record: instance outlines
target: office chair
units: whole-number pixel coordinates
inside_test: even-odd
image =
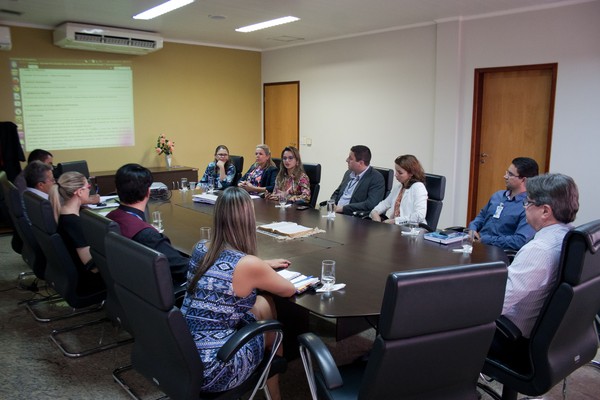
[[[385,185],[385,193],[383,198],[385,199],[390,193],[392,189],[394,182],[394,170],[389,168],[377,167],[373,166],[374,169],[381,173],[384,179]]]
[[[320,399],[339,399],[460,400],[477,399],[477,381],[495,330],[495,319],[501,314],[507,275],[507,270],[504,262],[496,262],[397,272],[390,274],[387,279],[379,322],[379,331],[368,360],[357,362],[337,368],[328,350],[316,335],[308,333],[299,336],[300,350],[313,400]],[[313,361],[320,367],[318,371],[313,371]]]
[[[600,229],[600,219],[578,227],[568,232],[563,241],[561,258],[558,271],[558,282],[546,302],[535,324],[530,339],[525,341],[522,351],[506,348],[501,349],[501,353],[510,352],[512,356],[508,359],[496,354],[487,357],[482,373],[503,384],[502,400],[516,400],[518,393],[533,396],[542,395],[577,369],[592,360],[598,349],[598,336],[594,326],[595,317],[600,307]],[[520,330],[506,318],[502,318],[498,320],[498,328],[507,338],[515,343],[520,336]],[[494,398],[501,399],[498,395],[485,388]]]
[[[236,173],[232,182],[232,186],[237,186],[238,183],[240,179],[243,174],[244,158],[245,157],[241,156],[230,155],[230,159],[235,167],[236,171]]]
[[[304,163],[303,165],[305,172],[309,178],[310,184],[311,196],[309,204],[310,208],[315,208],[318,196],[320,190],[321,168],[321,164],[316,164]]]
[[[267,331],[275,332],[277,336],[276,345],[272,353],[265,356],[261,364],[250,378],[239,386],[226,392],[205,394],[201,392],[203,369],[197,348],[181,311],[175,306],[169,264],[165,256],[145,246],[113,232],[109,232],[106,239],[106,246],[108,266],[115,283],[115,290],[122,305],[135,337],[131,358],[132,366],[118,369],[113,372],[114,379],[133,397],[137,399],[137,394],[126,384],[121,376],[124,371],[133,368],[158,386],[165,394],[174,399],[234,399],[253,389],[252,398],[258,389],[266,389],[266,380],[270,371],[274,373],[281,372],[285,364],[284,360],[277,357],[277,363],[271,364],[282,337],[282,325],[277,321],[260,321],[247,325],[232,337],[219,352],[218,357],[225,361],[229,360],[248,340]]]
[[[277,169],[279,170],[282,160],[281,158],[273,158],[272,156],[272,161],[273,161]]]
[[[30,192],[24,192],[24,199],[28,214],[32,223],[33,233],[46,257],[48,263],[45,274],[46,283],[55,290],[68,305],[76,310],[53,319],[55,320],[100,310],[106,297],[106,291],[81,287],[79,280],[78,271],[61,237],[57,232],[57,227],[50,202]],[[87,349],[69,349],[66,344],[59,340],[60,335],[69,332],[108,321],[106,317],[60,329],[55,329],[51,334],[50,338],[59,348],[63,354],[69,357],[81,357],[118,346],[120,342],[112,342],[103,344]],[[35,314],[33,310],[28,306],[31,312]]]
[[[120,229],[117,223],[107,218],[88,209],[83,209],[80,213],[81,222],[87,242],[90,246],[90,252],[95,263],[101,274],[106,286],[106,299],[104,303],[104,308],[108,317],[112,322],[114,326],[121,328],[131,333],[122,307],[118,300],[117,296],[114,289],[114,283],[107,265],[106,255],[105,238],[108,232],[115,232],[120,234]]]
[[[54,170],[53,173],[56,180],[64,173],[74,171],[79,172],[84,175],[87,180],[93,181],[95,177],[91,177],[87,163],[87,161],[83,160],[79,160],[77,161],[72,161],[59,163]],[[97,189],[95,182],[93,182],[90,192],[91,195],[97,194]]]
[[[23,244],[20,255],[31,270],[31,272],[22,272],[19,276],[17,282],[18,285],[23,278],[33,273],[37,279],[44,280],[44,276],[46,267],[46,259],[40,247],[35,238],[29,221],[24,211],[23,201],[18,189],[7,179],[3,170],[0,174],[0,181],[8,210],[9,215],[13,223],[16,234],[20,237]]]
[[[426,220],[428,226],[424,227],[429,231],[436,231],[443,205],[443,201],[445,194],[446,179],[445,176],[425,173],[425,178],[426,176],[425,184],[428,194]]]

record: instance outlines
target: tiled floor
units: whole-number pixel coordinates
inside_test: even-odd
[[[22,302],[32,297],[32,292],[16,289],[15,282],[18,273],[28,269],[20,257],[10,249],[10,236],[0,236],[0,346],[2,353],[0,360],[0,399],[129,399],[128,395],[113,380],[111,374],[114,368],[128,364],[131,344],[78,359],[66,358],[48,338],[53,329],[100,317],[101,312],[68,320],[46,323],[35,322]],[[589,367],[582,367],[569,378],[568,399],[583,400],[600,399],[600,371]],[[301,362],[297,360],[290,363],[287,372],[281,377],[281,389],[284,400],[302,400],[310,398]],[[373,332],[361,335],[337,343],[327,340],[338,363],[349,362],[362,354],[369,348]],[[97,341],[102,337],[105,342],[116,334],[109,324],[95,326],[82,334],[71,336],[79,340],[74,345],[87,345],[90,340]],[[156,398],[159,393],[143,378],[131,371],[127,376],[130,384],[148,398]],[[542,399],[562,399],[560,384]],[[317,322],[319,331],[327,332],[327,325]],[[483,399],[490,398],[484,394]]]

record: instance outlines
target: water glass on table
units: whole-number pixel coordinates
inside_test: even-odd
[[[323,290],[328,291],[332,290],[336,280],[335,275],[335,268],[336,262],[333,260],[323,260],[322,262],[321,281],[323,285]]]
[[[200,242],[205,243],[210,241],[211,239],[211,227],[201,227],[200,230]]]
[[[160,211],[154,211],[152,214],[152,225],[160,232],[164,231],[163,230],[162,220],[162,216]]]
[[[181,181],[180,190],[185,191],[189,190],[188,189],[188,179],[186,178],[181,178]]]
[[[330,219],[335,219],[336,215],[336,210],[335,212],[336,205],[334,200],[333,199],[329,199],[327,202],[327,218]]]
[[[422,219],[418,213],[412,213],[409,215],[408,226],[410,230],[410,234],[414,236],[418,235],[420,233],[419,226],[420,222],[422,222]]]
[[[279,205],[280,208],[285,208],[286,204],[287,204],[288,196],[284,193],[279,193],[278,197]]]
[[[212,194],[214,191],[214,181],[213,177],[208,177],[207,188],[207,193]]]
[[[463,253],[467,254],[471,254],[473,249],[474,236],[474,232],[473,230],[465,229],[463,232],[464,235],[462,239],[462,243]]]

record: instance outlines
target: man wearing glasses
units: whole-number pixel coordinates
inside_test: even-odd
[[[474,239],[483,243],[497,246],[507,250],[518,250],[533,237],[535,232],[531,226],[527,223],[523,203],[527,195],[526,189],[527,180],[538,175],[538,163],[534,160],[524,156],[513,159],[504,176],[506,189],[494,193],[487,204],[473,221],[468,225],[468,229],[474,231]]]
[[[530,179],[528,183],[528,195],[522,203],[528,223],[536,232],[534,238],[520,249],[508,269],[508,277],[502,314],[519,328],[524,339],[529,338],[534,325],[550,291],[555,286],[563,241],[566,234],[572,227],[570,223],[574,221],[579,208],[578,189],[572,178],[562,174],[545,174]],[[494,340],[496,345],[503,341],[500,334]]]

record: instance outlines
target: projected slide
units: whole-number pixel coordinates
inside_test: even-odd
[[[15,110],[15,120],[27,151],[39,148],[50,150],[134,146],[134,131],[132,73],[131,64],[125,61],[85,60],[67,60],[11,59],[11,72],[13,83],[13,102]]]

